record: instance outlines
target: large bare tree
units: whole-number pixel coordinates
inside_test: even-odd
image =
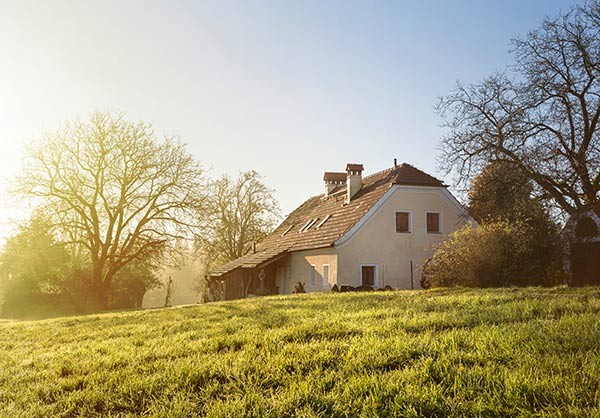
[[[205,182],[202,169],[182,144],[173,138],[157,139],[150,125],[142,122],[129,122],[120,114],[94,113],[86,123],[79,120],[68,122],[56,132],[46,135],[42,140],[28,147],[24,170],[17,182],[17,191],[22,195],[33,200],[51,219],[55,228],[88,255],[91,269],[91,289],[97,303],[102,307],[106,306],[108,292],[115,275],[126,266],[133,262],[163,255],[178,240],[192,237],[198,224],[195,220],[204,203]]]
[[[540,27],[513,41],[514,64],[504,72],[492,75],[478,84],[458,85],[450,95],[441,99],[438,108],[449,130],[442,143],[441,165],[450,172],[454,170],[465,184],[489,162],[500,159],[511,162],[535,182],[538,196],[552,200],[568,213],[576,213],[598,202],[600,189],[600,2],[590,1],[556,17],[545,19]]]
[[[262,182],[259,174],[254,171],[249,171],[240,174],[236,179],[226,175],[213,182],[211,189],[208,233],[204,237],[203,245],[206,249],[208,265],[214,265],[235,259],[247,253],[252,248],[252,243],[262,240],[274,227],[279,219],[279,206],[273,195],[272,191]]]

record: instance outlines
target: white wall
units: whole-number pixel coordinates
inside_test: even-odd
[[[352,230],[338,241],[338,285],[348,284],[354,286],[361,286],[361,264],[376,264],[378,272],[378,287],[389,285],[394,288],[411,289],[411,260],[413,264],[413,288],[420,288],[421,271],[424,261],[432,256],[434,246],[450,233],[454,231],[468,219],[464,210],[449,194],[445,189],[425,187],[394,186],[382,200],[387,199],[383,204],[372,209],[373,216],[367,221],[352,235]],[[395,233],[395,215],[396,211],[411,211],[412,233]],[[428,211],[441,213],[441,234],[428,234],[426,228],[426,215]]]
[[[288,276],[285,280],[285,289],[280,289],[280,293],[292,293],[297,282],[305,283],[305,288],[306,292],[314,292],[329,291],[332,285],[336,282],[338,263],[337,252],[335,248],[325,248],[321,249],[293,252],[290,257],[290,263]],[[323,269],[324,265],[329,265],[329,284],[323,283]],[[310,278],[310,266],[315,265],[315,285],[311,287]]]

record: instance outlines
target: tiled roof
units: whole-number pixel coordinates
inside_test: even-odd
[[[364,169],[363,165],[362,164],[348,163],[346,167],[346,170],[349,171],[363,171]]]
[[[328,181],[337,181],[346,182],[347,177],[347,173],[345,172],[326,172],[325,171],[323,180]]]
[[[209,276],[219,276],[238,268],[253,268],[278,257],[287,253],[285,249],[275,246],[270,248],[265,248],[264,250],[260,250],[255,253],[251,253],[229,262],[219,267],[214,269],[209,272]]]
[[[393,174],[394,178],[392,181],[393,184],[406,185],[429,186],[440,187],[444,187],[444,185],[441,181],[434,177],[408,164],[404,163],[399,165],[393,169]]]
[[[209,272],[209,276],[219,276],[241,267],[254,267],[287,252],[321,248],[333,246],[335,242],[354,226],[366,213],[387,191],[393,185],[410,185],[440,187],[445,187],[441,181],[408,164],[404,163],[392,168],[384,170],[363,178],[361,188],[352,198],[349,204],[345,203],[346,193],[346,187],[341,187],[339,191],[333,193],[326,197],[322,194],[308,199],[288,216],[278,227],[257,246],[257,252],[239,258]],[[317,220],[306,230],[300,233],[302,228],[315,219]],[[327,218],[326,222],[320,223]]]

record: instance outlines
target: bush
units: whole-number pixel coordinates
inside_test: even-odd
[[[42,315],[48,315],[70,313],[73,309],[64,305],[66,298],[62,288],[64,275],[68,271],[71,260],[69,254],[64,247],[57,244],[46,219],[38,215],[30,220],[28,224],[21,226],[17,234],[8,239],[0,255],[0,312],[1,316],[18,317],[36,317]]]
[[[545,234],[551,235],[553,231],[542,231],[538,228],[522,222],[510,224],[504,221],[492,221],[477,227],[468,224],[453,233],[435,249],[433,258],[426,263],[423,270],[422,284],[423,288],[456,286],[477,287],[526,286],[531,285],[552,285],[561,281],[559,259],[560,248],[557,240],[540,237]]]
[[[108,296],[108,309],[118,309],[141,308],[144,295],[149,290],[160,286],[160,282],[156,274],[155,268],[148,263],[141,261],[133,261],[116,274],[109,289]]]

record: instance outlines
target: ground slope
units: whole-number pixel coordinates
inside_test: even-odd
[[[305,295],[263,298],[168,309],[127,312],[27,322],[0,322],[0,416],[198,416],[340,416],[600,416],[600,288],[529,289],[416,291]]]

